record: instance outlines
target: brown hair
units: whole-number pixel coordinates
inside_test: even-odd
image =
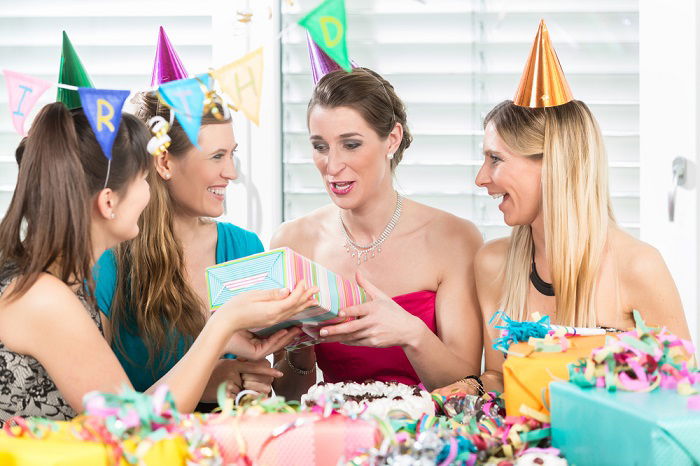
[[[403,128],[403,136],[391,162],[391,169],[394,170],[401,160],[404,152],[411,145],[412,139],[407,123],[406,109],[404,103],[396,94],[392,85],[377,73],[367,68],[354,68],[350,73],[340,70],[328,73],[317,83],[307,109],[307,125],[312,110],[316,105],[329,108],[348,107],[356,110],[373,129],[379,137],[385,139],[395,127],[396,123],[400,123]]]
[[[51,269],[68,286],[86,282],[89,290],[88,296],[92,299],[94,287],[91,270],[93,252],[90,237],[91,200],[104,186],[108,165],[87,119],[81,108],[70,111],[61,103],[52,103],[43,107],[36,117],[27,137],[23,139],[15,153],[19,168],[17,184],[9,207],[0,225],[0,262],[15,264],[20,272],[16,284],[9,296],[14,299],[21,296],[33,285],[40,274]],[[112,152],[112,163],[107,187],[119,193],[137,176],[147,170],[151,162],[146,150],[148,130],[139,120],[129,114],[123,114]]]
[[[484,121],[484,127],[493,122],[498,134],[512,151],[527,157],[542,160],[542,205],[545,235],[546,255],[551,270],[557,311],[553,321],[559,324],[585,327],[598,325],[595,306],[596,281],[607,237],[608,227],[615,224],[608,186],[607,158],[602,136],[596,120],[584,102],[574,100],[562,105],[545,108],[530,108],[518,106],[511,101],[504,101],[489,112]],[[514,319],[527,320],[526,306],[533,249],[531,225],[518,225],[513,228],[505,268],[505,285],[501,306]]]
[[[157,351],[171,356],[176,352],[178,341],[173,336],[173,329],[185,338],[188,348],[206,323],[201,309],[204,304],[188,283],[185,272],[184,253],[181,244],[175,237],[173,225],[173,201],[164,181],[153,168],[148,177],[151,190],[150,200],[139,221],[140,236],[118,246],[115,250],[117,269],[117,286],[111,308],[111,325],[115,346],[120,353],[128,359],[122,340],[123,332],[138,333],[144,340],[152,367]],[[168,121],[170,117],[170,110],[151,93],[142,93],[134,99],[138,106],[135,115],[145,122],[154,116],[160,116]],[[193,146],[181,125],[175,120],[168,133],[172,141],[167,151],[175,158],[183,157]],[[230,123],[230,118],[219,120],[207,113],[202,119],[202,125]],[[168,359],[164,358],[158,364],[160,369]]]

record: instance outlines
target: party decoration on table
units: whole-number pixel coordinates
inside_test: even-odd
[[[547,352],[566,352],[570,346],[570,342],[567,337],[566,330],[562,327],[558,327],[552,326],[552,330],[549,331],[548,334],[541,338],[531,337],[528,340],[528,344],[534,348],[534,351]]]
[[[565,104],[574,99],[570,88],[550,39],[548,30],[544,20],[541,20],[538,29],[532,48],[515,95],[513,101],[515,105],[533,108],[551,107]]]
[[[8,91],[8,102],[14,127],[18,134],[25,137],[24,123],[27,117],[40,97],[52,84],[41,79],[8,70],[3,70]]]
[[[122,109],[125,101],[130,93],[128,90],[113,90],[88,88],[80,87],[78,91],[84,112],[92,128],[97,140],[101,147],[106,158],[111,161],[113,144],[120,126]]]
[[[379,421],[383,437],[379,446],[366,451],[351,460],[348,464],[361,465],[387,464],[394,465],[437,465],[512,464],[523,454],[530,453],[558,457],[558,450],[550,448],[550,429],[548,424],[541,423],[534,419],[522,417],[505,417],[502,400],[494,392],[478,397],[466,394],[459,403],[459,395],[449,398],[444,402],[464,408],[452,417],[425,415],[418,419],[390,418]]]
[[[39,418],[12,418],[4,427],[4,435],[0,435],[0,457],[16,460],[18,464],[47,464],[48,459],[64,458],[63,464],[87,465],[138,464],[152,465],[167,464],[183,464],[187,460],[194,464],[216,464],[216,458],[220,456],[217,445],[209,435],[193,427],[192,420],[178,413],[171,394],[166,385],[160,385],[151,396],[125,388],[118,394],[91,392],[84,396],[85,412],[71,421],[51,421]],[[19,450],[14,455],[11,450],[19,448],[23,451],[34,451],[33,455],[25,456]]]
[[[199,149],[198,136],[201,122],[205,96],[201,84],[202,80],[206,80],[207,86],[209,85],[209,75],[198,75],[198,78],[184,79],[173,81],[160,85],[159,90],[159,94],[165,104],[171,108],[175,113],[177,120],[184,130],[192,144]]]
[[[170,128],[170,123],[160,116],[155,116],[150,118],[147,124],[153,136],[149,141],[147,146],[147,150],[151,155],[156,156],[164,155],[171,143],[171,138],[167,135]]]
[[[218,81],[221,88],[231,99],[235,107],[241,110],[248,119],[259,126],[260,105],[262,96],[263,56],[263,49],[259,48],[241,58],[212,72],[212,76]]]
[[[62,51],[58,78],[59,83],[71,86],[91,88],[95,86],[94,85],[83,65],[66,32],[63,31]],[[56,102],[62,102],[70,109],[76,108],[81,106],[81,102],[78,93],[74,90],[58,87]]]
[[[699,392],[692,386],[700,382],[700,373],[693,357],[695,349],[693,344],[670,333],[665,327],[659,328],[650,327],[645,324],[639,312],[634,310],[636,328],[631,331],[608,337],[604,347],[596,349],[585,359],[570,367],[570,381],[582,387],[605,387],[609,391],[621,390],[634,391],[651,391],[658,387],[677,390],[679,394],[688,395]]]
[[[181,79],[185,79],[189,76],[182,63],[177,53],[171,43],[163,27],[160,26],[157,46],[153,69],[152,73],[151,86],[155,86]]]
[[[531,337],[538,338],[543,338],[551,329],[550,320],[549,316],[539,317],[539,314],[534,314],[532,322],[526,321],[516,321],[512,319],[503,311],[498,311],[489,319],[489,324],[495,328],[501,330],[501,336],[493,341],[493,348],[508,354],[511,345],[515,343],[528,341]],[[499,319],[505,323],[501,325],[494,325]]]
[[[306,34],[307,40],[307,45],[309,53],[312,76],[314,84],[317,84],[320,79],[327,74],[334,71],[343,69],[321,49],[312,38],[308,30]],[[350,61],[352,69],[360,67],[352,60]]]
[[[313,40],[319,47],[345,71],[351,71],[351,64],[348,53],[346,39],[347,35],[346,16],[345,5],[344,0],[325,0],[297,22],[306,29]]]
[[[316,263],[288,248],[279,248],[216,265],[207,268],[206,273],[209,301],[211,309],[217,309],[234,296],[246,291],[255,290],[285,288],[292,290],[302,281],[308,288],[317,287],[321,290],[314,296],[319,305],[310,307],[295,315],[289,320],[267,328],[252,330],[258,335],[267,336],[280,329],[303,324],[335,323],[339,322],[338,316],[341,309],[368,301],[364,290],[354,283],[345,279]],[[305,331],[314,337],[318,337],[318,327],[305,327]]]

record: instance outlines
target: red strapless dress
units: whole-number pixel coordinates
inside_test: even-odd
[[[420,380],[401,347],[397,346],[384,348],[377,348],[357,346],[350,346],[339,343],[323,343],[315,346],[315,350],[317,361],[326,382],[335,383],[348,381],[359,382],[370,380],[376,380],[385,382],[394,381],[411,385],[420,385]],[[435,307],[436,293],[432,291],[419,291],[394,297],[393,300],[409,313],[420,318],[434,334],[436,330]]]

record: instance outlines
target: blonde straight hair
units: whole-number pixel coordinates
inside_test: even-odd
[[[499,104],[485,117],[484,124],[493,123],[498,134],[510,149],[523,156],[542,159],[542,204],[545,233],[546,255],[551,272],[557,310],[552,320],[560,325],[596,326],[595,302],[597,277],[606,243],[609,226],[615,224],[608,186],[607,158],[600,129],[589,109],[583,102],[575,100],[563,105],[536,109],[518,106],[509,100]],[[527,301],[534,244],[530,225],[518,225],[513,228],[505,266],[505,283],[501,304],[503,310],[511,317],[518,320],[527,320]]]

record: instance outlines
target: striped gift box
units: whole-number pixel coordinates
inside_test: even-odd
[[[328,323],[337,318],[340,309],[365,302],[367,299],[365,291],[356,284],[343,278],[331,271],[288,248],[280,248],[212,266],[206,269],[206,274],[209,300],[211,309],[215,310],[235,296],[246,291],[283,288],[294,289],[298,283],[303,282],[309,287],[318,287],[320,291],[314,296],[319,304],[305,309],[288,320],[271,327],[253,330],[257,335],[267,336],[280,329],[298,325]]]

